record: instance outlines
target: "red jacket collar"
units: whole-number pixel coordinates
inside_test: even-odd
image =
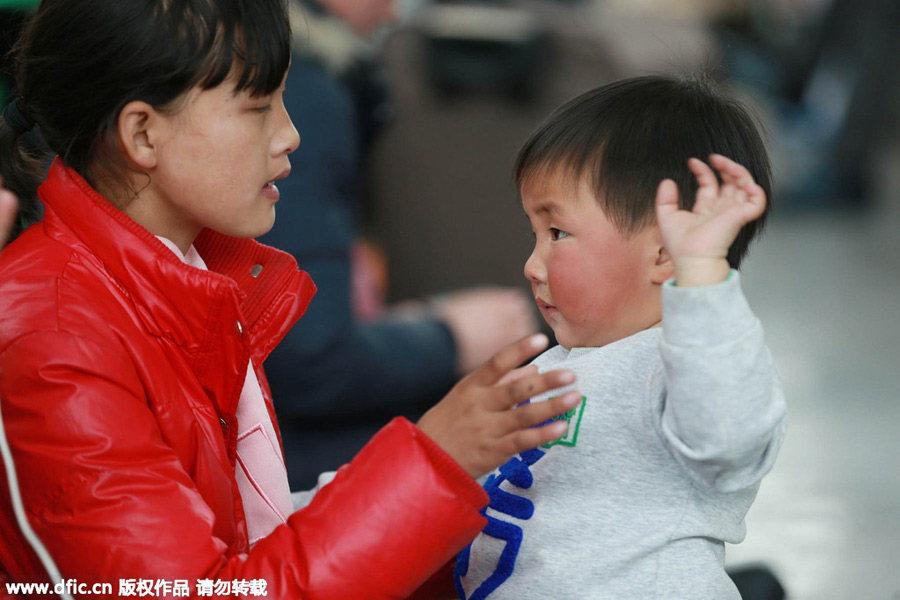
[[[209,327],[210,314],[224,303],[238,301],[244,322],[241,326],[252,334],[254,359],[260,364],[288,330],[305,311],[316,289],[308,273],[298,270],[296,261],[291,255],[251,240],[234,238],[209,230],[203,230],[193,244],[210,270],[202,271],[185,264],[148,231],[102,197],[76,172],[57,158],[52,165],[46,180],[39,189],[39,194],[47,208],[44,225],[50,235],[62,235],[59,224],[78,238],[89,253],[97,258],[135,305],[151,332],[171,338],[191,353],[208,351],[200,334]]]

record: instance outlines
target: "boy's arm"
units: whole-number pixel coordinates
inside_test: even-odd
[[[657,195],[657,218],[665,247],[674,264],[675,280],[663,286],[663,338],[661,348],[666,374],[666,401],[660,424],[662,434],[678,460],[707,486],[724,491],[740,489],[758,481],[771,467],[784,435],[786,407],[772,358],[764,343],[762,328],[742,295],[738,273],[730,271],[726,255],[742,226],[764,214],[766,196],[745,168],[722,156],[712,155],[709,162],[721,173],[722,186],[709,166],[696,158],[688,162],[700,185],[693,211],[678,210],[675,183],[664,180]]]
[[[704,486],[721,491],[734,491],[755,484],[771,469],[785,433],[786,404],[771,355],[764,342],[763,330],[741,291],[739,273],[733,272],[725,282],[708,286],[682,287],[668,283],[663,288],[663,336],[660,346],[665,372],[666,397],[659,424],[660,432],[676,459]]]

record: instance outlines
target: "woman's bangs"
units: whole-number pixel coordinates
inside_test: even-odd
[[[259,96],[270,94],[281,85],[290,63],[291,53],[291,33],[286,2],[282,0],[232,0],[218,3],[219,13],[216,17],[214,30],[203,28],[210,33],[205,49],[206,59],[196,78],[198,85],[207,89],[219,85],[233,72],[237,73],[235,89]]]

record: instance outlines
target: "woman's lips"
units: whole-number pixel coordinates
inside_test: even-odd
[[[280,197],[280,192],[276,185],[272,182],[263,187],[263,193],[266,198],[274,203],[278,201]]]
[[[278,201],[280,197],[280,192],[276,184],[277,181],[284,179],[289,176],[291,169],[289,165],[281,171],[274,179],[266,183],[263,188],[263,193],[265,197],[274,203]]]

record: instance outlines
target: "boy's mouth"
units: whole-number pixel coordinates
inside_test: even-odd
[[[556,310],[556,307],[544,301],[540,298],[535,297],[535,300],[539,310],[543,312],[547,312]]]

